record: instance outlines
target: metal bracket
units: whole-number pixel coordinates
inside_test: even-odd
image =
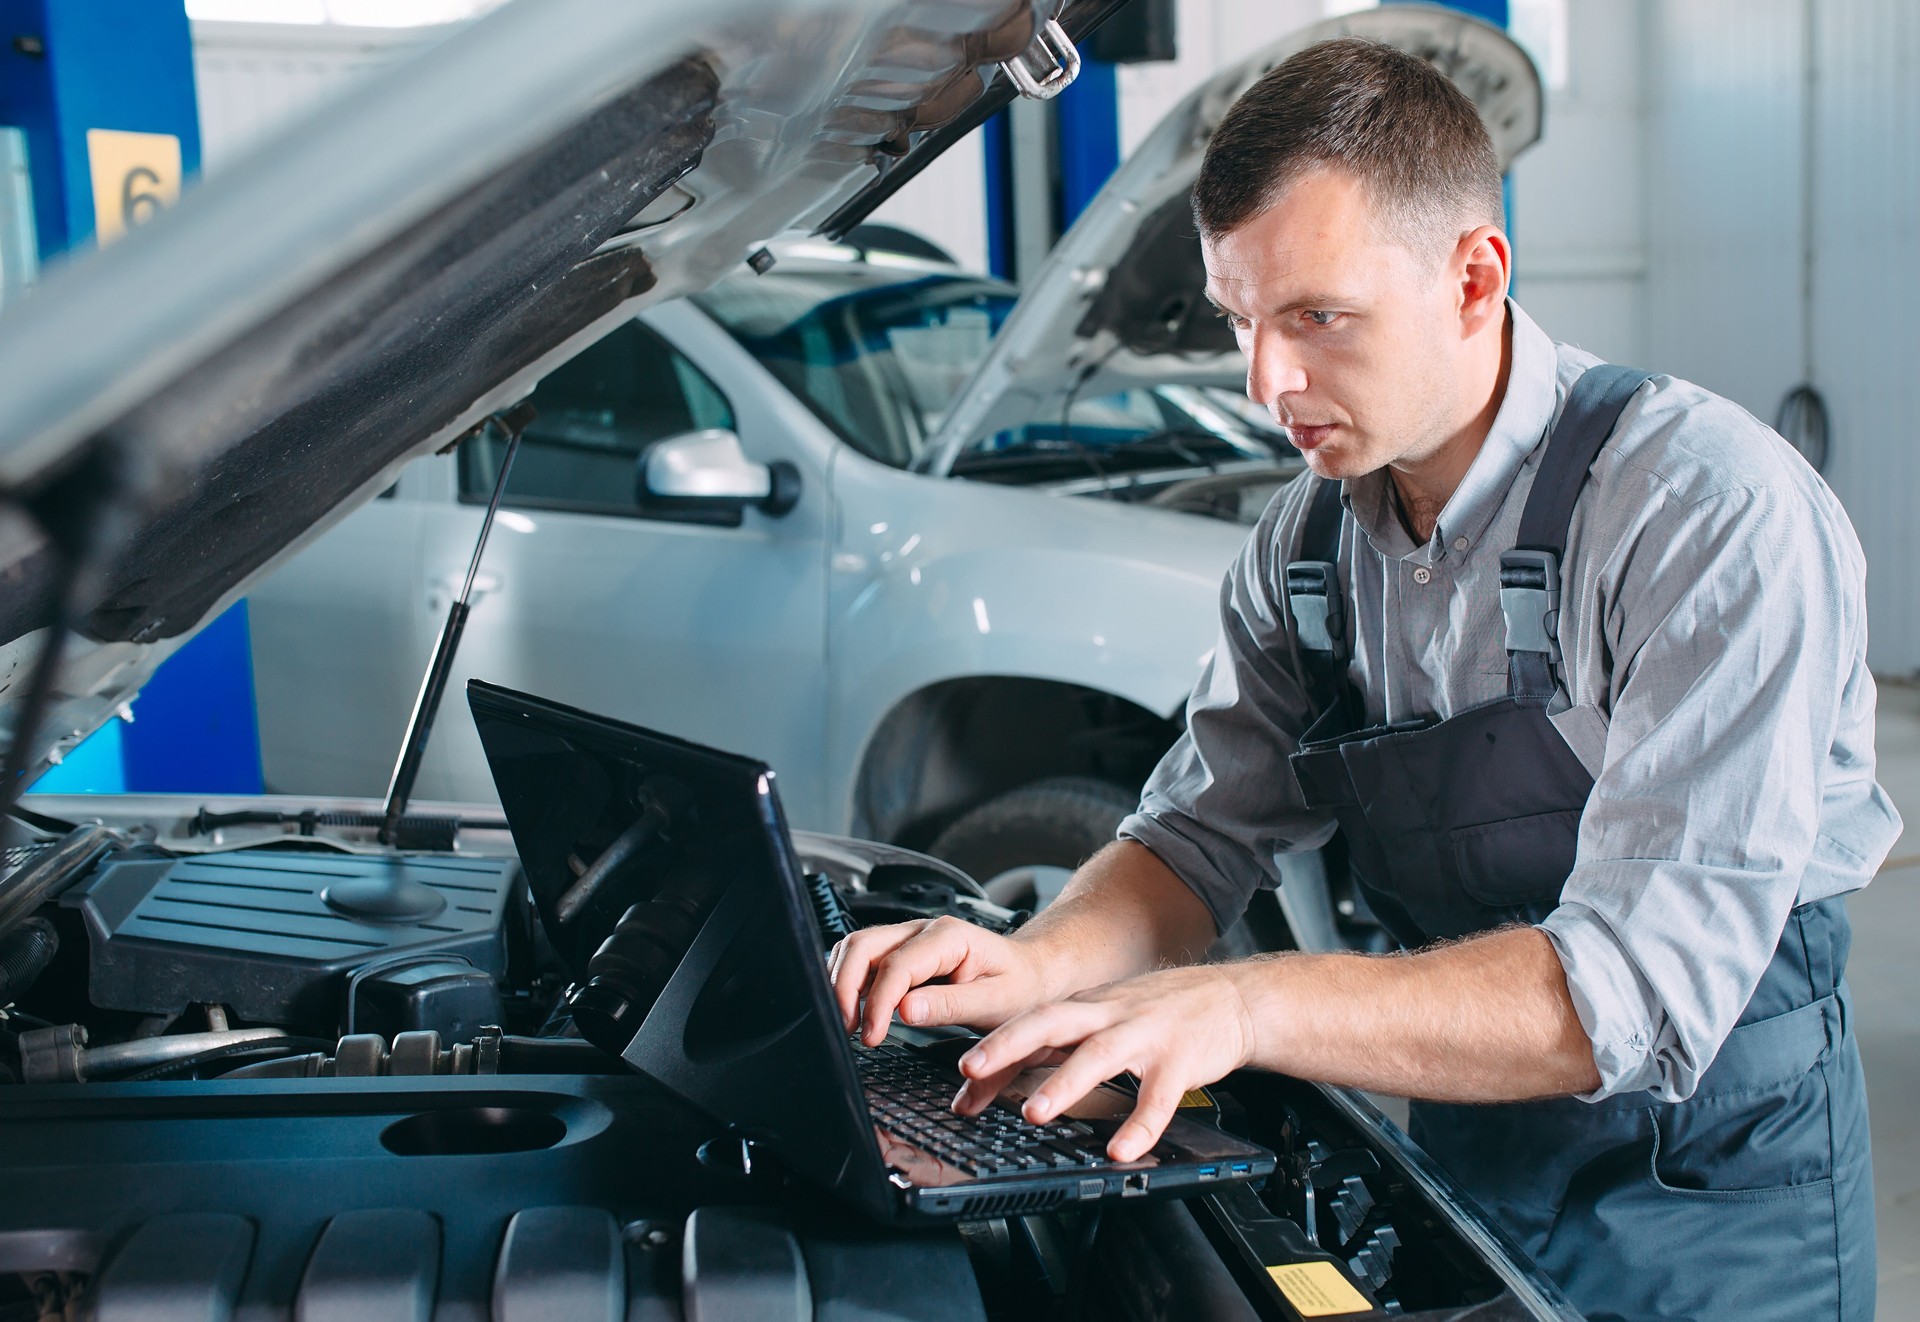
[[[1506,651],[1545,653],[1557,665],[1561,658],[1557,632],[1560,585],[1557,558],[1551,551],[1516,550],[1502,553],[1500,564],[1500,596],[1505,625]]]
[[[1345,636],[1341,594],[1335,565],[1329,562],[1295,561],[1286,565],[1286,577],[1289,605],[1294,619],[1296,639],[1305,650],[1331,653],[1337,651],[1337,642]]]
[[[1081,56],[1057,21],[1048,19],[1035,34],[1033,42],[1018,56],[999,65],[1023,97],[1038,100],[1052,100],[1076,79],[1081,67]],[[1035,77],[1032,68],[1043,70],[1041,76]]]

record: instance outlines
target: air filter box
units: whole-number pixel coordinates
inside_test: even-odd
[[[500,979],[506,972],[505,919],[522,876],[517,860],[503,858],[319,853],[242,850],[181,858],[121,856],[61,896],[61,906],[80,910],[89,934],[89,998],[99,1008],[155,1014],[178,1014],[194,1003],[225,1004],[244,1020],[303,1027],[329,1036],[340,1020],[347,976],[363,966],[436,951],[460,955],[474,968]],[[419,901],[384,912],[365,898],[387,892]]]

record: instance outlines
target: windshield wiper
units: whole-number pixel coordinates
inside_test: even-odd
[[[1004,466],[1034,466],[1065,459],[1081,461],[1098,476],[1105,476],[1098,448],[1079,441],[1056,438],[1047,438],[1023,441],[989,450],[970,450],[957,455],[951,468],[955,473]]]

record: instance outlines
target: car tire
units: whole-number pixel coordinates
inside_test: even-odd
[[[997,902],[1013,908],[1043,908],[1075,868],[1115,838],[1119,822],[1137,807],[1137,793],[1092,777],[1053,777],[1015,788],[980,804],[951,823],[934,841],[927,851],[976,878]]]

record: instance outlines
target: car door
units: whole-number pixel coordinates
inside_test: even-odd
[[[696,311],[671,304],[619,326],[544,377],[532,396],[538,416],[525,432],[475,587],[471,613],[447,700],[424,761],[418,798],[492,799],[492,783],[460,690],[473,675],[763,760],[782,773],[782,794],[797,822],[814,821],[824,727],[824,585],[829,503],[824,454],[778,425],[779,403],[763,397],[776,386]],[[736,432],[749,460],[792,463],[800,476],[799,500],[784,513],[660,507],[636,498],[641,457],[657,442],[710,427]],[[461,580],[506,447],[498,437],[469,440],[449,462],[456,499],[436,508],[427,520],[418,599],[424,627],[436,628]]]
[[[381,792],[392,767],[430,645],[423,644],[415,595],[424,515],[432,500],[429,472],[417,462],[379,497],[352,513],[248,592],[248,614],[264,784],[270,792],[361,795]]]

